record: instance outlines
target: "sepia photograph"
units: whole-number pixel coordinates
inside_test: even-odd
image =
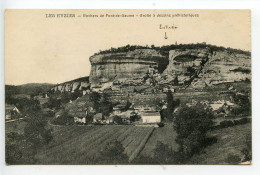
[[[7,166],[20,165],[252,165],[252,97],[251,87],[252,83],[251,66],[251,10],[184,10],[130,9],[124,10],[96,9],[6,9],[5,14],[5,56],[5,113],[5,162]]]

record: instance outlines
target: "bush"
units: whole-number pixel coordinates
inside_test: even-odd
[[[141,117],[136,113],[134,113],[134,114],[130,116],[130,121],[133,122],[134,122],[141,119]]]
[[[187,161],[187,157],[181,152],[177,152],[172,150],[169,146],[169,145],[163,143],[159,141],[158,141],[156,145],[156,147],[153,151],[154,156],[153,159],[148,159],[152,162],[156,162],[158,164],[185,164]]]
[[[67,111],[65,111],[58,117],[53,119],[53,124],[60,125],[73,125],[74,123],[74,119],[73,117],[69,115]]]
[[[161,123],[157,123],[159,127],[164,127],[164,123],[160,122]]]
[[[128,162],[128,157],[125,153],[124,155],[124,150],[125,150],[123,146],[120,142],[115,140],[115,141],[110,142],[105,145],[104,149],[100,150],[100,153],[101,157],[99,161],[102,164],[127,164]]]
[[[220,122],[220,128],[225,128],[229,127],[234,126],[234,125],[233,121],[229,120],[225,121]]]
[[[50,97],[47,103],[46,104],[47,107],[51,109],[56,109],[60,107],[61,105],[61,100],[59,99],[55,99],[57,98]]]
[[[123,124],[123,121],[121,117],[119,116],[114,116],[114,123],[119,124]]]

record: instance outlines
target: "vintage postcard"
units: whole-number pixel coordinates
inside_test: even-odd
[[[5,14],[5,159],[7,165],[184,165],[247,165],[252,163],[251,93],[251,10],[63,10],[44,10],[6,9]]]

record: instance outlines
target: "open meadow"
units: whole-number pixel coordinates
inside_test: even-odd
[[[231,163],[226,161],[229,155],[237,156],[240,158],[244,157],[241,151],[246,147],[246,145],[251,142],[248,142],[247,137],[251,135],[251,123],[246,123],[248,124],[239,125],[231,127],[220,129],[214,130],[208,133],[209,137],[213,137],[213,136],[217,138],[217,143],[215,143],[207,147],[202,152],[198,154],[193,156],[190,163],[193,164],[207,164],[211,165],[220,164],[229,164]]]

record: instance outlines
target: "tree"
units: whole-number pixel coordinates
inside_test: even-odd
[[[179,76],[176,76],[173,81],[173,85],[176,86],[179,84],[178,77]]]
[[[53,122],[54,124],[61,125],[73,125],[74,123],[74,118],[70,115],[69,115],[68,111],[67,111],[63,109],[61,112],[60,116],[54,119]]]
[[[61,97],[61,103],[64,104],[68,103],[70,100],[70,94],[66,92],[62,94]]]
[[[105,145],[103,149],[100,150],[101,159],[101,163],[104,164],[127,164],[128,162],[128,156],[125,154],[124,153],[125,150],[123,146],[119,141],[115,140],[115,141],[110,142]]]
[[[9,164],[35,164],[37,160],[36,160],[35,156],[38,150],[43,146],[49,144],[52,140],[53,139],[51,129],[47,128],[47,120],[45,116],[40,111],[36,111],[32,112],[31,110],[30,114],[26,120],[27,121],[24,130],[23,134],[19,134],[14,132],[7,134],[6,145],[6,162]]]
[[[131,122],[134,122],[141,119],[141,118],[138,114],[134,112],[135,113],[131,114],[130,119]]]
[[[108,116],[113,109],[112,103],[109,101],[108,97],[109,96],[105,93],[104,92],[99,102],[99,107],[98,111],[101,112],[103,117],[106,116]]]
[[[234,113],[238,115],[241,114],[251,115],[251,104],[250,99],[248,94],[236,93],[238,94],[233,94],[233,98],[235,103],[239,105],[239,108],[235,110],[233,110],[233,114]]]
[[[130,108],[131,104],[129,100],[128,99],[126,105],[125,110],[128,110]]]
[[[93,103],[95,105],[93,105],[95,110],[98,111],[99,109],[99,102],[101,97],[99,93],[95,92],[91,92],[93,93],[90,93],[90,99]]]
[[[167,98],[167,117],[168,119],[172,119],[172,114],[174,109],[173,102],[173,98],[172,91],[170,90],[168,90],[166,94]]]
[[[174,124],[174,129],[176,130],[177,136],[176,141],[179,145],[179,152],[183,154],[183,156],[190,157],[195,153],[199,152],[205,145],[207,143],[206,134],[212,126],[213,124],[212,120],[213,118],[212,112],[208,109],[204,109],[206,108],[201,104],[197,104],[197,105],[190,108],[188,107],[184,107],[179,111],[178,116],[175,117]]]
[[[70,95],[70,99],[73,101],[77,99],[77,98],[82,96],[83,95],[78,89],[76,90],[72,93]]]
[[[194,75],[196,72],[196,71],[193,67],[189,66],[188,68],[187,66],[187,73],[190,77]]]
[[[55,99],[57,98],[50,97],[47,103],[47,107],[51,109],[55,109],[60,108],[61,104],[61,100],[59,99]]]
[[[167,118],[168,113],[167,110],[168,109],[162,109],[160,112],[161,119],[164,120],[166,118]]]
[[[18,108],[24,115],[28,115],[32,112],[39,111],[40,109],[40,103],[39,101],[35,99],[21,98],[22,99],[17,99],[16,102],[16,104],[15,104]]]
[[[47,128],[47,119],[43,116],[41,112],[35,112],[27,119],[27,123],[24,129],[24,135],[28,142],[30,142],[35,149],[39,148],[44,145],[46,145],[51,141],[53,137],[52,138],[51,130]]]
[[[114,116],[114,122],[117,124],[123,124],[123,121],[121,117],[119,116]]]

